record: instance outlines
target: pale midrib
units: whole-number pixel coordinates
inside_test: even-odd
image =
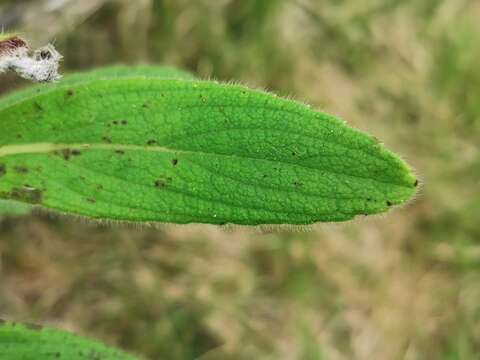
[[[123,144],[65,144],[43,143],[30,143],[32,144],[10,145],[0,147],[0,157],[4,157],[10,155],[48,153],[57,151],[68,150],[121,150],[126,151],[131,150],[151,152],[173,152],[180,153],[185,151],[171,149],[166,147],[154,146],[131,145]]]
[[[131,150],[136,151],[155,152],[153,153],[166,152],[180,154],[202,154],[237,157],[254,160],[259,160],[275,162],[274,160],[265,159],[261,159],[253,157],[230,154],[224,154],[212,153],[201,151],[197,151],[173,149],[167,147],[155,146],[134,145],[122,144],[102,144],[98,143],[90,144],[65,144],[43,143],[30,143],[32,144],[8,145],[0,147],[0,158],[12,155],[29,154],[39,154],[65,150],[101,150],[126,151]],[[390,185],[405,186],[404,184],[397,184],[368,177],[342,173],[329,170],[323,170],[330,173],[349,177],[362,179]],[[284,163],[312,170],[322,170],[301,164],[295,164],[288,162]]]

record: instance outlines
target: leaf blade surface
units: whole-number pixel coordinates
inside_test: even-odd
[[[119,350],[104,345],[97,341],[77,336],[67,332],[50,328],[10,322],[0,321],[0,358],[14,360],[38,360],[61,359],[79,360],[84,359],[111,360],[134,360],[135,358]]]
[[[103,219],[184,223],[195,222],[222,224],[308,224],[320,221],[344,221],[360,214],[373,214],[386,211],[390,206],[403,203],[415,193],[416,180],[407,165],[371,137],[349,127],[334,117],[315,111],[301,104],[240,86],[183,78],[164,78],[152,76],[151,68],[145,76],[123,70],[121,77],[84,75],[53,86],[40,88],[28,96],[16,95],[15,102],[8,98],[0,102],[0,164],[5,170],[0,180],[0,197],[41,205],[61,211]]]

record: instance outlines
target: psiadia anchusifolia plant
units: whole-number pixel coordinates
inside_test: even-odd
[[[373,137],[347,126],[343,121],[299,103],[241,86],[198,80],[183,71],[154,67],[113,67],[69,76],[59,82],[19,91],[0,100],[0,198],[19,201],[90,218],[140,222],[204,223],[219,224],[303,224],[349,220],[358,215],[376,214],[403,203],[415,194],[418,182],[408,166]]]
[[[71,75],[57,82],[19,91],[0,99],[0,212],[24,211],[19,205],[29,204],[89,218],[139,222],[205,223],[216,224],[310,224],[323,221],[345,221],[360,215],[376,214],[407,201],[415,194],[418,183],[409,167],[374,138],[351,128],[337,118],[311,109],[305,105],[241,86],[198,80],[188,73],[171,68],[145,67],[130,68],[120,66]],[[60,331],[0,321],[0,358],[17,359],[134,359],[129,355],[96,342]],[[61,57],[52,46],[37,50],[31,55],[25,42],[16,36],[0,40],[0,71],[13,70],[23,77],[36,81],[53,81],[58,79],[58,63]]]

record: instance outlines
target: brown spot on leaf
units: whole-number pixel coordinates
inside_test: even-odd
[[[157,179],[156,181],[155,179],[154,185],[155,187],[160,188],[164,187],[165,185],[165,181],[161,179]]]
[[[64,159],[68,161],[73,156],[77,156],[81,155],[81,151],[77,149],[74,149],[67,148],[53,152],[56,154],[63,157]]]
[[[17,174],[27,174],[29,172],[28,168],[27,168],[23,166],[16,166],[13,168],[14,170]]]
[[[42,199],[42,191],[38,189],[27,187],[18,188],[20,187],[13,187],[10,192],[5,193],[1,194],[3,197],[24,202],[32,204],[37,204],[41,203]]]
[[[33,104],[34,109],[39,112],[42,112],[44,109],[41,104],[37,101],[36,100]]]
[[[161,188],[167,185],[168,182],[172,182],[172,177],[167,177],[163,178],[156,179],[154,183],[155,187],[160,188]]]

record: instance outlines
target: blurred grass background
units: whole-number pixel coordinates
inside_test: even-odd
[[[85,0],[0,0],[0,25],[21,31],[36,46],[53,39],[65,58],[65,72],[108,64],[147,62],[174,65],[192,71],[200,77],[239,82],[296,98],[347,120],[351,125],[375,135],[410,162],[424,182],[416,201],[383,217],[340,225],[317,225],[304,231],[282,228],[265,229],[227,228],[194,225],[147,228],[91,225],[78,220],[39,214],[25,217],[11,217],[0,220],[0,317],[52,325],[94,337],[148,359],[469,359],[480,358],[480,39],[480,2],[476,0],[196,0]],[[27,84],[13,76],[1,76],[0,92],[4,93]]]

